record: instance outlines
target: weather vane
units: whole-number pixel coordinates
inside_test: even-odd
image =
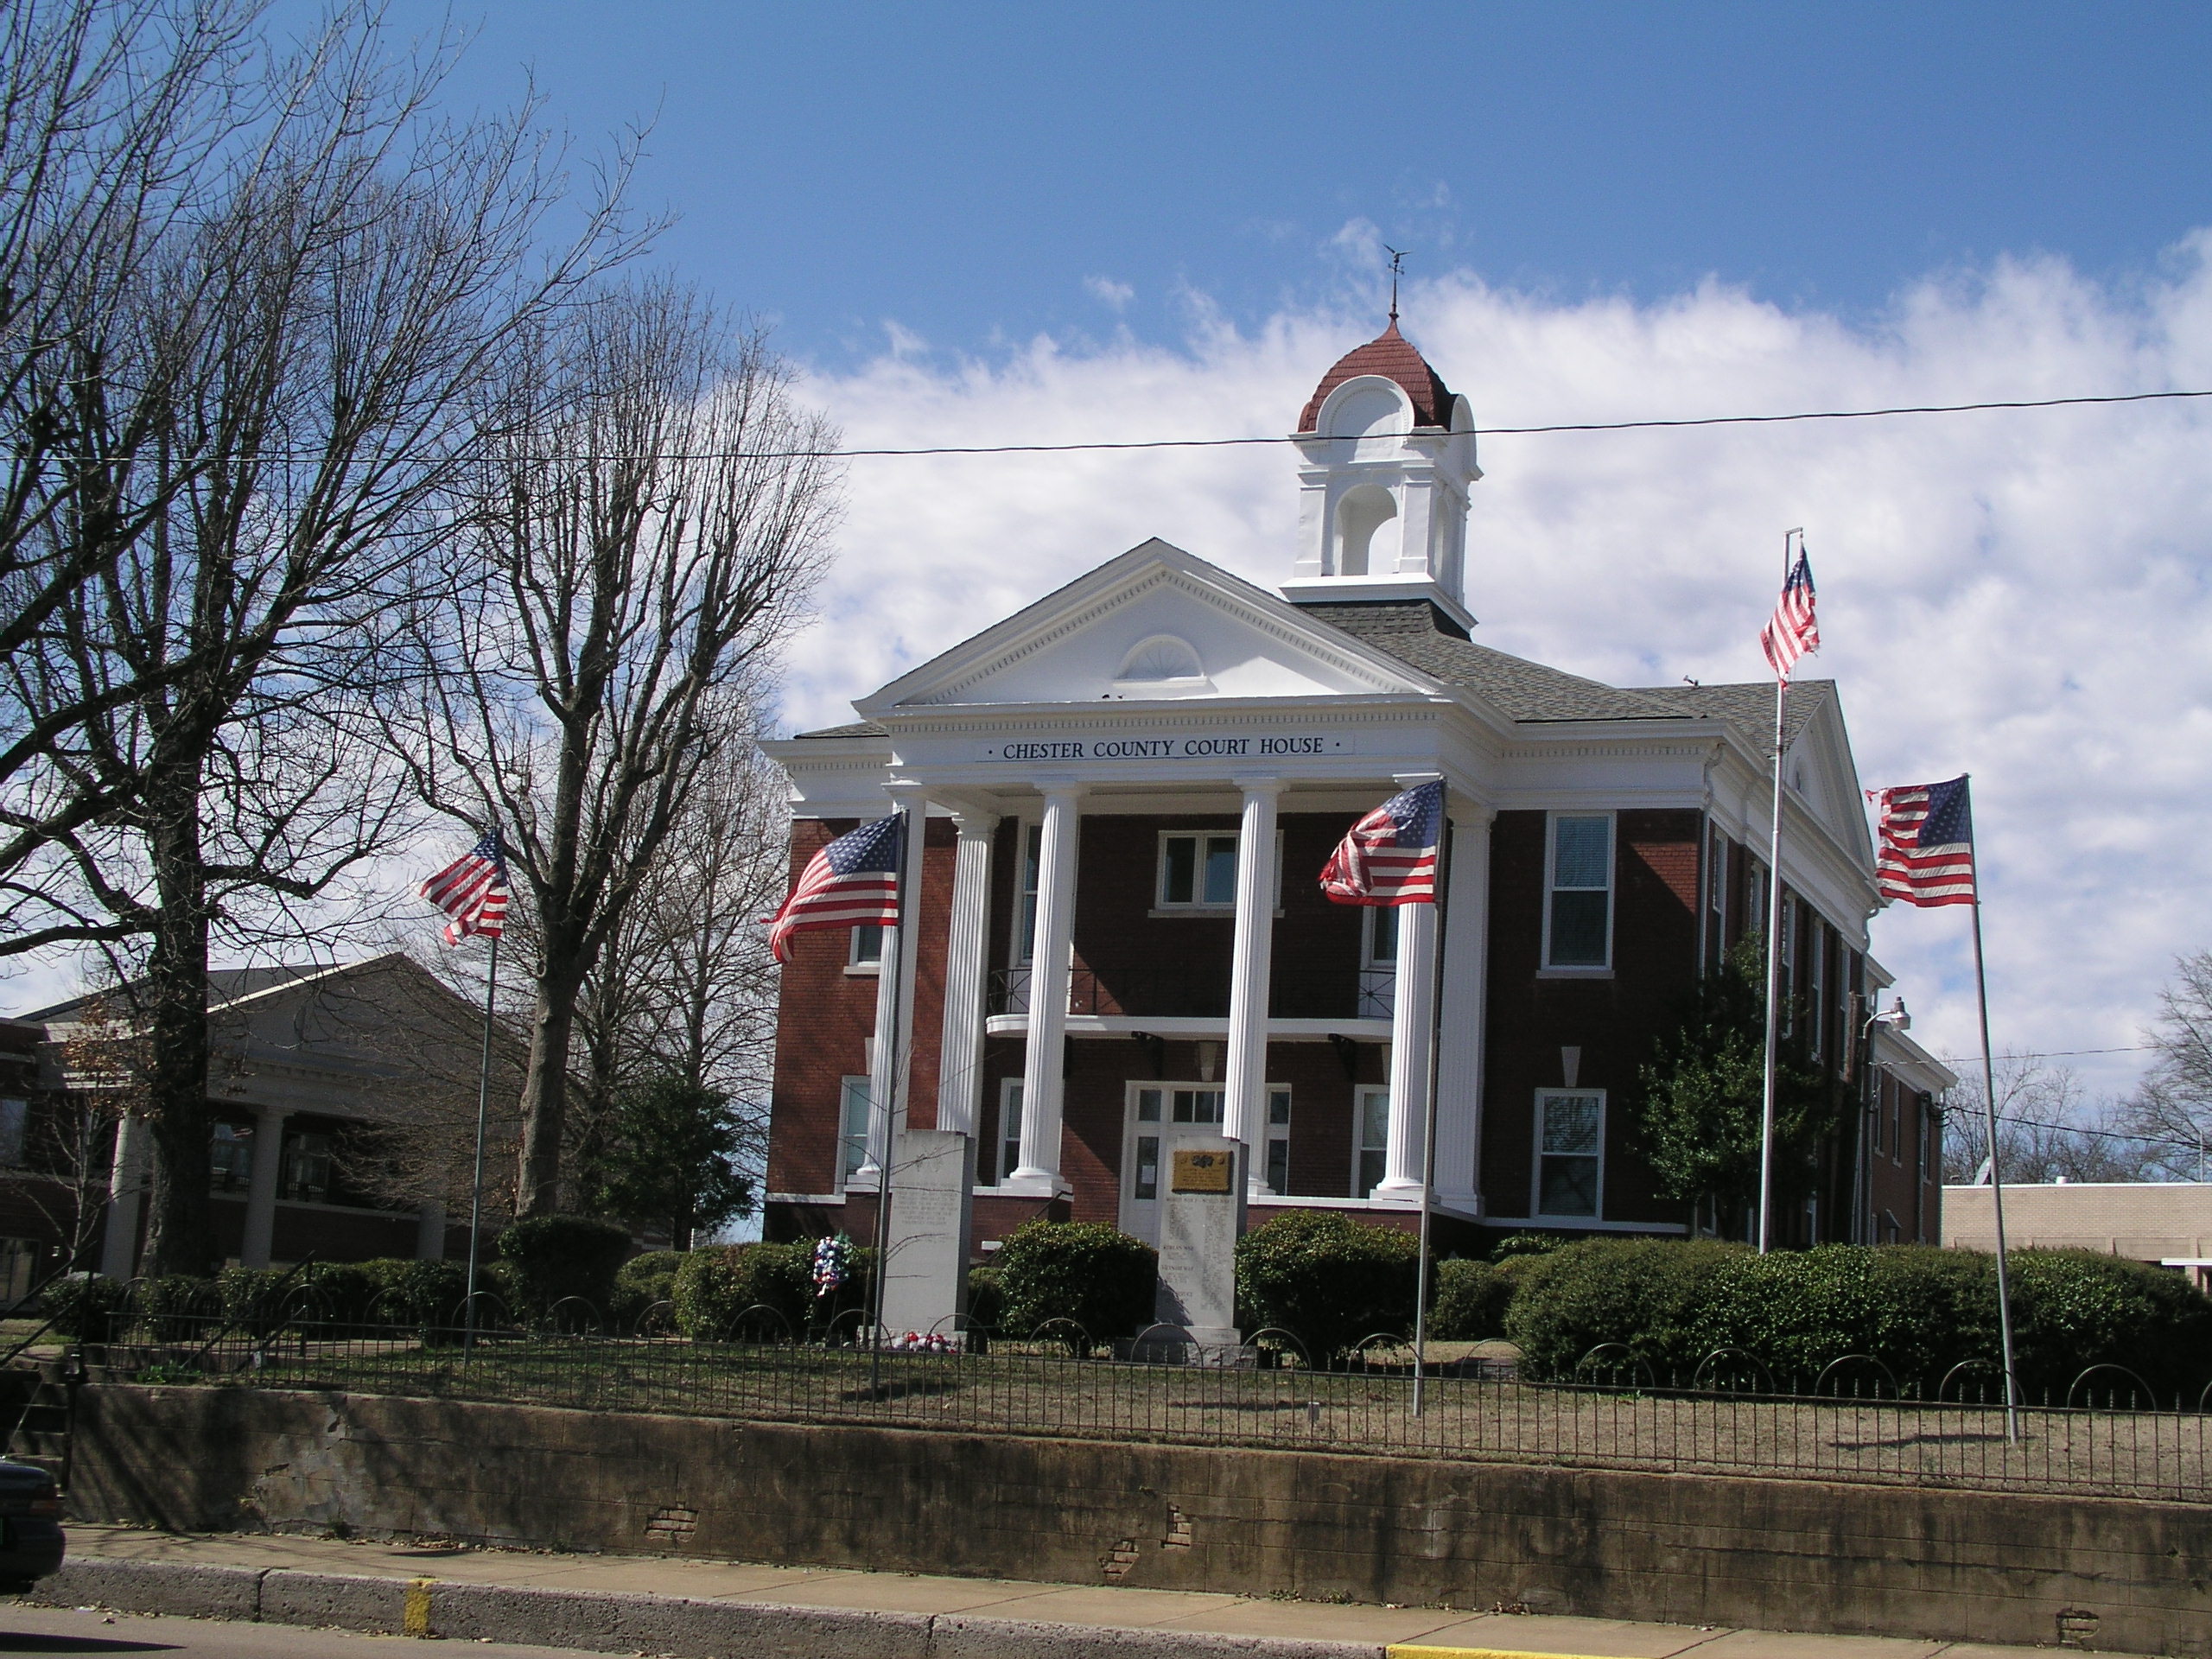
[[[1402,263],[1408,251],[1394,249],[1384,244],[1387,253],[1390,253],[1391,296],[1389,315],[1391,322],[1395,325],[1399,318],[1398,300],[1399,279],[1402,273]]]

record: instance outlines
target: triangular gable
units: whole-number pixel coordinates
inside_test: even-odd
[[[1832,683],[1788,746],[1786,779],[1809,811],[1863,868],[1872,871],[1873,848],[1859,778],[1837,691]]]
[[[1443,694],[1446,689],[1421,672],[1338,632],[1318,625],[1290,604],[1155,537],[1100,567],[854,703],[859,713],[873,717],[920,707],[1226,698]]]

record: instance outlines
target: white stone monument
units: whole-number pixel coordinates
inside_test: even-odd
[[[1203,1355],[1236,1346],[1242,1338],[1236,1326],[1234,1249],[1245,1225],[1246,1182],[1241,1143],[1216,1135],[1192,1134],[1170,1137],[1166,1147],[1168,1179],[1161,1203],[1157,1319],[1187,1330]]]
[[[895,1136],[891,1163],[889,1230],[882,1304],[885,1338],[893,1340],[906,1333],[954,1335],[967,1308],[967,1280],[972,1187],[969,1137],[956,1132],[909,1129]]]

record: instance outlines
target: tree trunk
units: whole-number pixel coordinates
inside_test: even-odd
[[[566,1085],[578,987],[573,982],[542,973],[537,984],[528,1065],[522,1100],[523,1136],[520,1157],[520,1183],[516,1211],[518,1220],[559,1213],[562,1147],[566,1110]]]
[[[210,1212],[212,1116],[208,1099],[208,912],[199,816],[200,776],[196,761],[173,761],[149,779],[147,806],[156,903],[140,1023],[148,1038],[147,1112],[154,1149],[151,1204],[145,1271],[149,1276],[207,1274],[215,1262]],[[255,1146],[254,1157],[276,1156],[276,1148]]]

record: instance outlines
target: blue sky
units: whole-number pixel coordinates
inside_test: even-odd
[[[1776,302],[1867,317],[1931,270],[1974,270],[1998,254],[2058,253],[2100,278],[2148,270],[2185,230],[2212,220],[2212,6],[2175,3],[1657,4],[1206,5],[766,5],[460,2],[450,13],[475,39],[452,89],[458,101],[511,99],[530,65],[551,118],[588,141],[639,118],[652,123],[639,200],[681,212],[664,257],[734,303],[775,321],[784,349],[834,370],[879,351],[893,321],[942,351],[981,353],[1032,335],[1174,337],[1196,291],[1236,324],[1338,296],[1369,269],[1338,233],[1363,219],[1428,275],[1464,267],[1492,282],[1576,300],[1595,290],[1652,300],[1715,276]],[[403,33],[448,15],[437,0],[399,0],[391,15]]]

